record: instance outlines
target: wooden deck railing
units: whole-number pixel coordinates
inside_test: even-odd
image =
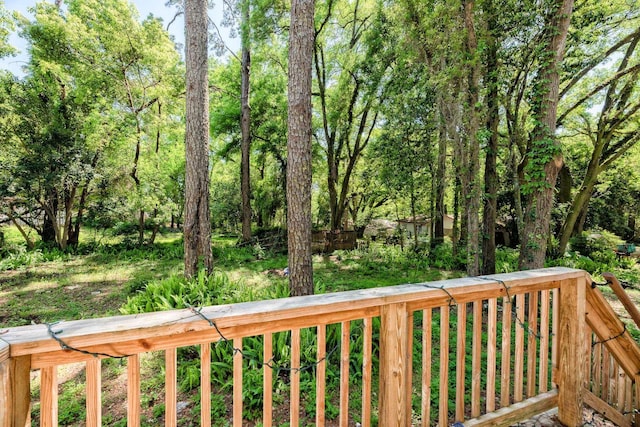
[[[274,423],[274,337],[285,332],[289,355],[287,376],[290,426],[299,426],[305,405],[315,405],[315,425],[326,425],[328,399],[336,399],[338,425],[423,426],[446,426],[455,421],[470,425],[508,425],[557,406],[559,420],[569,426],[581,425],[585,385],[605,376],[588,368],[594,359],[587,333],[591,330],[614,357],[626,344],[610,336],[614,323],[600,329],[593,313],[598,303],[588,303],[590,278],[581,270],[556,268],[489,276],[194,309],[64,322],[54,326],[38,325],[14,328],[0,332],[0,427],[30,425],[31,370],[39,370],[40,425],[58,425],[58,366],[79,362],[86,363],[86,426],[99,426],[102,422],[101,360],[110,356],[126,359],[127,381],[127,425],[141,425],[141,390],[140,355],[153,351],[165,352],[165,425],[177,426],[178,361],[177,348],[198,345],[201,369],[201,426],[211,426],[212,349],[220,345],[233,345],[232,425],[243,426],[243,377],[252,369],[262,369],[262,424],[268,427]],[[639,371],[615,383],[624,412],[639,409]],[[301,372],[314,377],[315,397],[301,396]],[[255,336],[262,342],[262,354],[249,356],[242,347]],[[329,369],[338,373],[338,390],[330,390],[337,381],[327,379]],[[633,352],[624,366],[631,371],[637,361]],[[315,360],[307,361],[311,352]]]

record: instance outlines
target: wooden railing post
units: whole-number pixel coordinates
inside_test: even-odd
[[[409,377],[407,370],[411,368],[408,364],[411,348],[408,333],[408,315],[406,303],[398,303],[381,306],[380,361],[379,404],[379,425],[391,427],[406,427],[410,425],[411,414],[406,414],[407,402],[411,398],[407,394],[407,382]]]
[[[30,412],[30,356],[25,356],[14,358],[9,358],[9,345],[0,340],[0,427],[23,427],[31,425]]]
[[[569,427],[582,426],[583,391],[585,375],[584,371],[585,361],[584,342],[586,338],[586,276],[576,279],[562,280],[560,286],[560,297],[558,339],[559,350],[558,359],[558,413],[559,421]]]

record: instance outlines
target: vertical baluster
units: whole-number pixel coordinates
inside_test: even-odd
[[[609,403],[610,391],[610,378],[611,364],[609,351],[607,350],[606,346],[602,345],[602,380],[601,397],[605,402]]]
[[[175,427],[177,424],[177,348],[171,348],[166,350],[165,351],[165,385],[166,389],[165,400],[165,426],[170,427]]]
[[[480,416],[481,410],[481,379],[482,335],[482,324],[483,310],[482,301],[474,301],[473,306],[473,323],[472,327],[473,332],[472,339],[472,383],[471,406],[471,417],[476,417]]]
[[[486,412],[494,412],[496,405],[496,370],[497,348],[497,299],[493,298],[488,301],[488,322],[487,365],[486,403]]]
[[[513,301],[509,297],[505,296],[502,300],[502,343],[501,354],[502,358],[501,369],[501,407],[505,407],[510,405],[510,395],[511,389],[510,385],[511,377],[511,338]]]
[[[363,321],[363,367],[362,402],[362,418],[361,423],[362,427],[370,427],[371,421],[371,403],[372,381],[372,318],[365,318]]]
[[[457,339],[456,350],[457,354],[456,367],[456,411],[455,420],[459,422],[463,422],[465,418],[464,412],[465,410],[465,381],[466,337],[467,309],[466,303],[457,305],[458,324],[457,331]]]
[[[341,344],[340,379],[340,416],[339,423],[341,427],[348,427],[349,403],[349,374],[350,344],[350,321],[346,321],[341,323]]]
[[[516,306],[515,344],[514,382],[514,402],[519,402],[523,400],[524,372],[524,327],[522,323],[524,321],[525,305],[525,294],[519,294],[515,296]]]
[[[640,426],[640,374],[636,374],[634,378],[635,390],[635,398],[634,402],[635,402],[634,406],[635,410],[635,426]]]
[[[41,407],[41,427],[57,427],[58,423],[58,391],[57,366],[42,368],[41,371],[40,401]]]
[[[413,419],[412,412],[412,400],[411,396],[413,395],[413,360],[414,328],[414,314],[412,311],[408,313],[407,326],[407,332],[408,348],[406,360],[406,369],[405,394],[406,398],[405,407],[405,412],[409,420]]]
[[[200,383],[201,401],[201,426],[211,426],[211,343],[203,343],[201,346],[201,379]]]
[[[243,364],[242,351],[243,347],[242,338],[234,338],[233,341],[234,352],[233,357],[233,427],[242,427],[243,421],[243,404],[242,399],[243,389],[243,385],[242,381],[243,377]]]
[[[602,344],[597,343],[593,348],[593,354],[592,363],[593,367],[592,380],[592,392],[597,396],[601,398],[602,371]]]
[[[127,423],[128,427],[140,427],[140,356],[137,354],[127,357]]]
[[[263,360],[264,364],[263,369],[263,427],[272,427],[273,389],[273,369],[271,366],[273,355],[273,342],[272,333],[264,333]]]
[[[557,385],[555,377],[555,372],[557,367],[558,359],[558,338],[559,316],[559,289],[555,287],[552,291],[552,344],[551,348],[552,370],[552,380],[551,384],[554,389]]]
[[[631,424],[633,421],[633,386],[632,382],[631,377],[627,376],[625,379],[625,403],[624,410],[627,414],[627,418]]]
[[[439,416],[438,425],[441,427],[448,427],[448,407],[449,385],[449,338],[450,334],[449,327],[450,310],[449,306],[440,307],[440,377],[439,400]]]
[[[626,385],[625,381],[626,379],[626,375],[623,370],[619,366],[618,371],[617,397],[617,408],[620,412],[624,412],[625,403],[626,397]]]
[[[529,311],[527,321],[528,325],[527,362],[527,397],[534,397],[536,394],[536,378],[537,374],[536,369],[537,364],[538,324],[538,309],[539,297],[538,292],[533,292],[529,294]]]
[[[87,361],[86,364],[86,417],[87,427],[97,427],[101,426],[101,360],[97,358],[94,358]]]
[[[300,329],[293,329],[291,332],[291,372],[290,376],[291,380],[290,397],[290,426],[299,426],[300,402],[300,378],[301,336]]]
[[[611,367],[609,377],[610,387],[610,391],[609,393],[610,397],[608,401],[610,405],[615,407],[617,402],[618,394],[618,379],[619,365],[615,360],[615,356],[611,355]]]
[[[549,346],[550,342],[549,338],[550,330],[549,320],[550,300],[550,290],[543,290],[541,293],[540,329],[540,349],[539,372],[539,389],[540,393],[546,393],[549,389]]]
[[[326,325],[319,325],[317,328],[317,356],[318,364],[316,372],[316,425],[323,426],[325,425],[325,406],[326,384],[326,367],[327,363],[326,356]]]
[[[423,309],[423,335],[422,368],[422,386],[421,413],[422,427],[426,427],[430,426],[431,387],[432,365],[432,309]]]

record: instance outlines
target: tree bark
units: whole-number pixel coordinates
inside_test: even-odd
[[[532,107],[535,124],[527,154],[528,158],[527,165],[528,178],[526,182],[527,199],[524,216],[524,228],[521,238],[519,265],[520,269],[540,268],[544,266],[556,178],[563,163],[562,155],[555,137],[558,99],[559,95],[559,69],[561,65],[574,2],[573,0],[555,0],[552,12],[546,18],[546,33],[544,39],[545,46],[542,53],[541,66],[534,85],[534,101]]]
[[[313,277],[311,247],[311,188],[312,180],[311,135],[311,101],[312,61],[314,50],[314,0],[293,0],[291,10],[290,42],[289,44],[288,121],[287,198],[288,204],[287,214],[289,269],[289,287],[292,295],[308,295],[313,293]]]
[[[496,12],[493,7],[493,1],[488,1],[486,7],[488,18],[488,28],[490,40],[486,61],[486,76],[488,89],[487,100],[487,118],[486,127],[490,133],[485,155],[485,181],[483,215],[482,254],[482,274],[492,274],[496,272],[495,266],[496,260],[496,243],[495,236],[497,216],[497,200],[498,184],[497,167],[499,111],[498,110],[498,60],[497,56],[498,48],[493,32],[496,31]]]
[[[446,166],[447,144],[447,139],[446,126],[444,122],[444,117],[441,117],[439,127],[438,154],[437,166],[435,179],[436,183],[435,202],[435,223],[433,229],[433,238],[430,245],[432,249],[444,242],[444,223],[445,207],[444,202],[446,186]]]
[[[249,24],[249,0],[243,0],[242,5],[243,10],[242,49],[241,78],[241,132],[242,136],[241,151],[241,186],[242,208],[242,242],[248,242],[251,238],[251,220],[252,216],[251,203],[250,164],[251,137],[250,128],[250,117],[251,113],[249,100],[250,90],[250,68],[251,64]]]
[[[186,65],[186,137],[185,210],[184,229],[185,277],[194,277],[200,267],[204,268],[207,272],[211,272],[213,267],[211,244],[211,228],[209,203],[209,123],[208,70],[207,31],[208,27],[207,0],[185,0]]]
[[[466,181],[468,188],[465,200],[467,221],[467,274],[472,277],[480,274],[480,235],[479,214],[481,193],[479,182],[479,148],[478,133],[480,125],[480,114],[478,110],[479,94],[480,66],[477,57],[478,45],[473,18],[475,1],[467,0],[464,4],[464,19],[467,32],[467,53],[473,62],[469,71],[468,80],[469,84],[468,91],[468,111],[467,144],[468,152],[466,157],[468,161],[466,168],[467,177]]]

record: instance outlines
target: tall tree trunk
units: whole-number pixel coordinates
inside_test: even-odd
[[[289,283],[291,295],[307,295],[313,293],[313,275],[311,249],[311,189],[312,179],[311,146],[311,96],[312,62],[314,47],[314,0],[292,0],[291,14],[288,81],[288,130],[287,189],[288,212],[287,217],[288,233]]]
[[[441,117],[439,127],[438,156],[435,180],[436,189],[435,196],[435,222],[433,234],[434,234],[431,244],[432,249],[444,242],[444,223],[445,207],[444,202],[446,186],[446,167],[447,145],[447,137],[446,126],[444,122],[444,117]]]
[[[546,31],[541,61],[542,65],[534,85],[534,98],[532,109],[535,123],[528,151],[527,173],[529,177],[527,181],[527,200],[524,216],[525,221],[521,241],[519,264],[520,269],[540,268],[544,266],[556,178],[564,160],[555,137],[557,110],[559,91],[559,69],[561,65],[574,2],[573,0],[556,0],[550,15],[546,17]]]
[[[250,87],[250,68],[251,62],[250,47],[250,36],[249,29],[250,9],[249,0],[242,0],[242,13],[243,17],[241,42],[242,42],[241,85],[241,132],[242,136],[241,151],[241,186],[242,208],[242,242],[248,242],[251,238],[251,220],[252,216],[251,203],[250,168],[250,151],[251,147],[250,116],[251,113],[249,101]]]
[[[490,133],[485,155],[485,182],[483,216],[482,251],[482,274],[494,274],[496,259],[496,242],[495,238],[496,232],[498,179],[496,165],[497,161],[499,113],[498,108],[498,64],[497,52],[498,46],[493,34],[495,30],[496,19],[492,1],[489,1],[486,6],[488,15],[488,30],[491,37],[486,59],[487,63],[486,79],[488,88],[487,101],[487,121],[486,126]]]
[[[468,143],[468,152],[467,156],[468,162],[466,167],[468,188],[466,200],[467,230],[467,274],[474,277],[480,273],[480,236],[479,215],[481,192],[479,181],[479,148],[478,133],[480,125],[480,114],[478,110],[479,94],[480,68],[479,61],[473,60],[468,78],[469,83],[468,92],[468,103],[469,113],[467,133]],[[478,45],[473,18],[475,1],[467,0],[464,7],[465,25],[467,32],[467,52],[470,58],[476,58],[478,54]]]
[[[209,107],[208,84],[208,58],[207,39],[208,33],[207,0],[185,0],[186,63],[186,136],[185,211],[184,227],[185,277],[193,277],[197,274],[199,267],[205,268],[207,272],[211,272],[213,267],[211,244],[211,228],[209,202]]]

